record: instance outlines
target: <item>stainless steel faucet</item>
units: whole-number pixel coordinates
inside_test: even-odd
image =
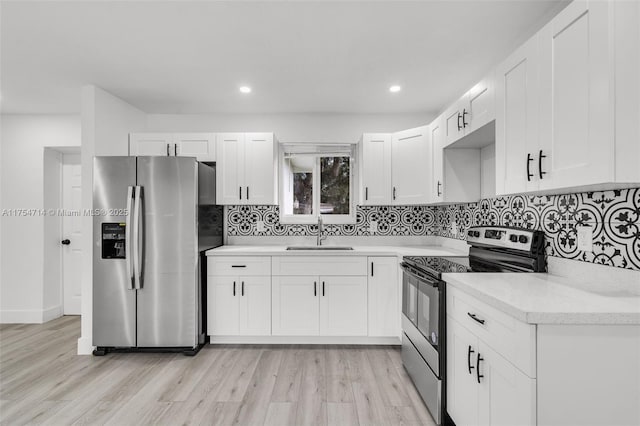
[[[317,242],[317,246],[321,246],[323,240],[326,239],[326,235],[322,236],[323,230],[323,223],[321,215],[318,215],[318,219]]]

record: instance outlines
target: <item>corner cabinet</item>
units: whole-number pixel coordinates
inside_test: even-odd
[[[195,157],[198,161],[209,162],[216,162],[216,139],[215,134],[211,133],[131,133],[129,136],[129,156],[178,156]]]
[[[272,133],[221,133],[216,136],[217,154],[217,203],[223,205],[234,205],[243,204],[262,205],[277,204],[277,167],[277,144]]]

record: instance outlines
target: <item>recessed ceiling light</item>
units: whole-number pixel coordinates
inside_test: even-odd
[[[389,87],[389,91],[393,93],[397,93],[397,92],[401,91],[401,86],[397,85],[393,85]]]
[[[247,86],[241,86],[240,88],[239,86],[239,91],[244,94],[252,93],[250,92],[252,91],[251,87]]]

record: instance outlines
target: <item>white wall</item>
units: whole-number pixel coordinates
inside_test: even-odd
[[[81,164],[82,170],[82,209],[92,209],[93,175],[93,169],[92,165],[94,156],[107,156],[128,155],[128,133],[145,131],[146,121],[145,113],[105,91],[94,86],[84,86],[82,90],[81,104],[82,138]],[[78,342],[78,354],[90,354],[92,350],[92,270],[93,248],[93,217],[83,217],[83,227],[84,253],[82,279],[82,309],[81,336]]]
[[[362,133],[373,132],[393,132],[428,124],[435,118],[435,114],[200,114],[181,115],[177,114],[147,114],[147,130],[159,132],[274,132],[280,142],[358,142]]]
[[[45,147],[80,146],[80,120],[78,116],[62,115],[2,115],[0,119],[2,123],[1,129],[0,188],[3,209],[44,209],[44,158]],[[47,300],[48,306],[44,304],[44,286],[48,283],[44,279],[44,216],[19,217],[3,216],[0,220],[1,249],[0,266],[0,322],[25,322],[38,323],[44,321],[44,308],[51,308],[51,303],[55,304],[55,295]]]

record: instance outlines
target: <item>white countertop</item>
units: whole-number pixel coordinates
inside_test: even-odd
[[[579,282],[573,279],[542,273],[451,273],[443,274],[443,279],[447,284],[457,288],[498,309],[524,322],[534,324],[633,324],[640,325],[640,272],[630,275],[630,280],[624,281],[605,279],[595,283]]]
[[[261,255],[265,256],[345,256],[408,256],[412,255],[419,256],[466,256],[467,253],[447,247],[437,246],[352,246],[354,250],[286,250],[287,246],[283,245],[269,245],[265,246],[243,245],[228,245],[212,249],[206,252],[206,256],[257,256]]]

